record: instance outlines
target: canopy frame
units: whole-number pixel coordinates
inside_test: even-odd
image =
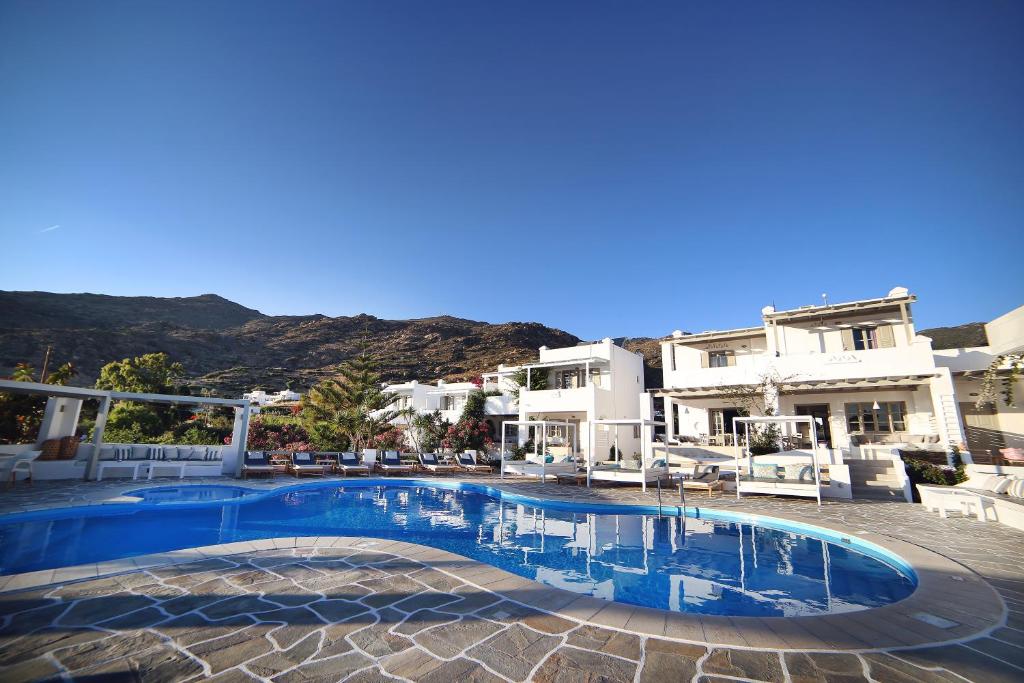
[[[653,445],[651,439],[646,438],[645,428],[666,425],[663,422],[645,418],[619,418],[617,419],[596,419],[589,422],[590,437],[589,444],[589,452],[587,456],[587,487],[591,487],[591,476],[596,453],[596,435],[598,426],[606,426],[615,427],[614,448],[616,462],[619,462],[618,431],[618,426],[639,426],[641,433],[640,437],[641,445],[641,489],[646,492],[646,485],[647,457],[649,453],[653,456]],[[666,464],[668,464],[668,455],[666,450]]]
[[[792,427],[802,424],[808,424],[811,441],[811,455],[817,505],[821,506],[821,487],[819,457],[818,452],[820,447],[818,443],[816,418],[809,415],[779,415],[777,416],[740,417],[733,418],[733,440],[735,452],[736,490],[737,499],[741,498],[742,478],[740,471],[740,463],[743,449],[746,448],[747,469],[751,476],[753,472],[754,457],[750,450],[750,425],[765,424],[778,424],[787,426],[786,431],[790,432]],[[737,438],[737,423],[743,425],[746,446],[741,446]],[[792,436],[788,432],[785,436]]]
[[[511,425],[542,428],[542,444],[540,452],[538,452],[539,442],[535,437],[534,442],[534,454],[538,456],[542,453],[546,456],[547,446],[547,426],[565,427],[568,435],[571,431],[571,441],[570,454],[575,454],[577,437],[575,424],[568,421],[538,420],[509,420],[502,421],[501,432],[501,459],[500,478],[504,478],[506,459],[506,446],[507,426]],[[542,482],[546,480],[546,457],[540,459],[542,473],[541,478]]]

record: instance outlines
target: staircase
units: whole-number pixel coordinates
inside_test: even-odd
[[[850,459],[843,462],[849,467],[853,499],[887,500],[894,502],[905,502],[904,493],[893,462],[889,460],[871,460]]]

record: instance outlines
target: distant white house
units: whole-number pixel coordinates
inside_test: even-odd
[[[262,407],[283,403],[299,401],[301,398],[301,394],[287,389],[272,393],[268,393],[262,390],[256,390],[249,392],[243,394],[243,399],[249,401],[252,405],[252,414],[259,414],[261,406]]]
[[[767,398],[778,414],[813,416],[818,426],[818,441],[856,456],[861,444],[914,444],[918,447],[943,451],[964,441],[959,408],[949,365],[938,361],[929,338],[916,335],[910,306],[917,299],[904,288],[896,288],[880,298],[783,310],[763,308],[760,325],[738,329],[687,334],[678,331],[662,342],[664,388],[657,392],[665,398],[666,438],[693,440],[710,447],[731,446],[733,419],[741,414],[730,391],[758,386],[766,376],[777,379],[781,396]]]

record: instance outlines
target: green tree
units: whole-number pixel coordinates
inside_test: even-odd
[[[109,363],[102,368],[95,386],[99,389],[127,392],[165,394],[171,394],[180,390],[179,384],[185,374],[184,368],[181,363],[172,362],[166,353],[151,353],[133,358]]]
[[[525,387],[530,391],[539,391],[548,389],[548,374],[545,370],[539,369],[534,369],[528,372],[527,368],[522,368],[512,374],[510,378],[518,387],[511,392],[518,401],[520,390]],[[529,381],[529,387],[526,386]]]
[[[309,390],[302,400],[302,413],[308,429],[319,438],[334,439],[336,444],[346,440],[350,448],[357,451],[370,446],[375,437],[392,428],[391,422],[401,413],[392,407],[399,397],[395,394],[383,391],[378,363],[366,352],[365,347],[360,355],[342,364],[339,368],[337,378],[322,381]]]

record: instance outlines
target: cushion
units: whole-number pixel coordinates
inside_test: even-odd
[[[188,458],[191,461],[200,461],[206,459],[206,447],[197,446],[192,448]]]
[[[1014,479],[1007,477],[1002,477],[993,485],[987,489],[994,493],[999,494],[1006,493],[1010,488],[1014,482]]]
[[[759,479],[770,479],[777,478],[777,465],[772,463],[755,463],[753,466],[753,477]]]
[[[265,454],[261,451],[251,451],[247,453],[246,459],[253,462],[264,461],[265,459]]]
[[[162,460],[174,460],[178,458],[178,446],[163,446],[162,451]]]
[[[1020,498],[1024,498],[1024,479],[1018,479],[1012,483],[1007,492],[1007,494],[1013,497]]]
[[[785,467],[785,478],[787,479],[801,481],[813,481],[813,471],[811,466],[797,463],[799,464],[787,464]]]
[[[977,484],[977,488],[984,490],[992,490],[994,486],[999,483],[999,477],[992,475],[985,475],[979,480]]]
[[[544,456],[544,463],[548,464],[553,463],[554,463],[554,456],[550,454]]]
[[[656,459],[651,462],[650,467],[653,468],[663,468],[667,466],[667,463],[665,459]]]
[[[107,445],[101,447],[99,456],[99,460],[115,460],[116,456],[116,448],[113,446],[105,446]]]
[[[132,445],[130,448],[130,458],[133,460],[143,460],[148,459],[149,456],[150,446],[146,445]]]

